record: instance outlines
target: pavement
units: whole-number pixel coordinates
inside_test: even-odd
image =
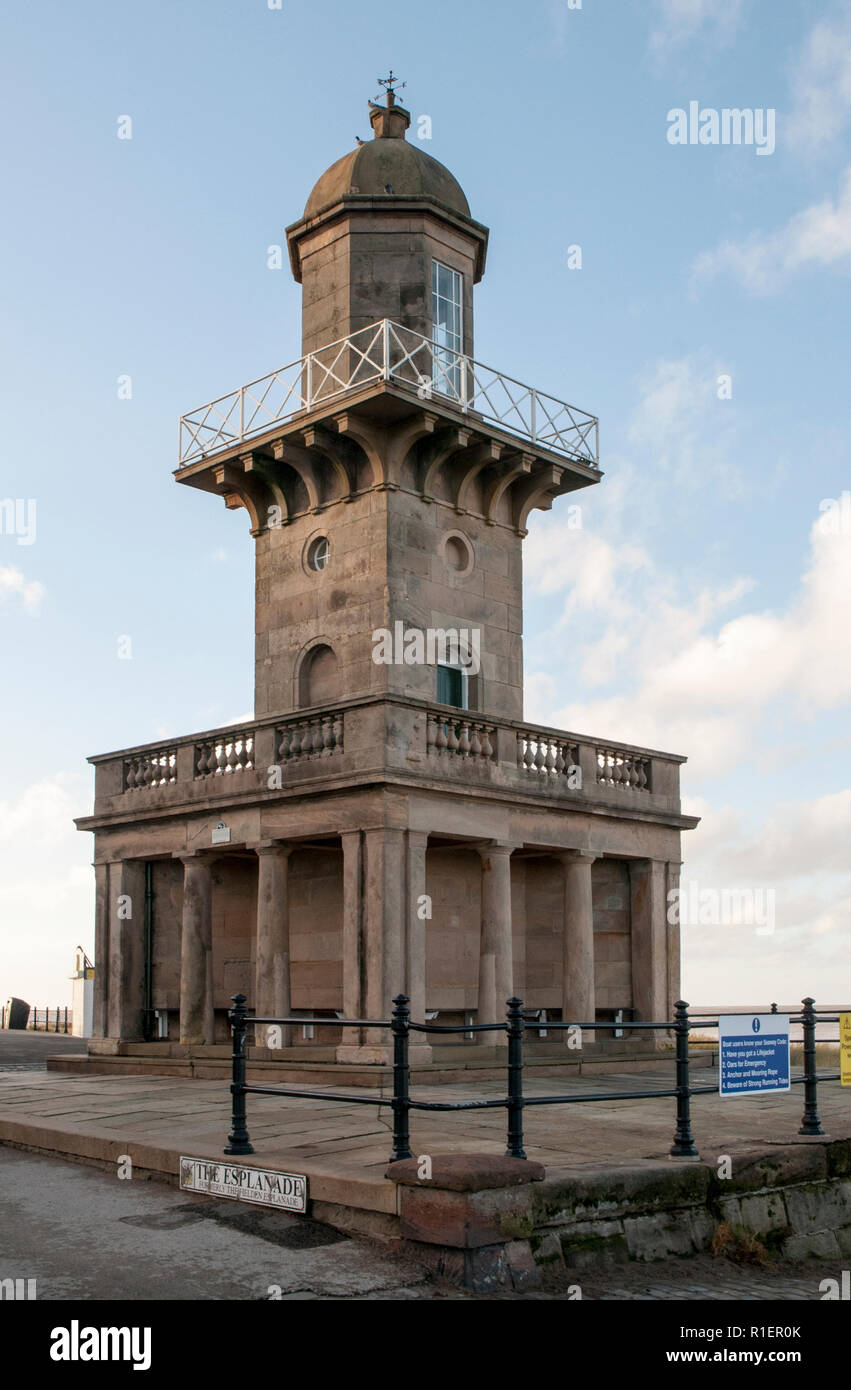
[[[176,1174],[180,1155],[220,1158],[230,1126],[230,1096],[227,1082],[140,1076],[107,1076],[21,1071],[0,1073],[0,1140],[82,1157],[112,1160],[126,1151],[139,1166]],[[246,1098],[254,1164],[308,1174],[313,1198],[387,1213],[395,1211],[395,1189],[383,1178],[392,1147],[390,1107],[287,1097],[250,1095]],[[543,1162],[551,1176],[625,1165],[668,1156],[674,1130],[674,1100],[666,1098],[530,1107],[524,1113],[527,1157]],[[702,1157],[713,1162],[722,1154],[759,1144],[811,1142],[798,1138],[804,1088],[796,1086],[787,1094],[722,1099],[715,1093],[692,1099],[693,1132]],[[413,1111],[411,1118],[412,1150],[417,1155],[456,1152],[504,1153],[506,1112],[496,1108],[446,1114]],[[605,1090],[635,1091],[671,1085],[671,1061],[637,1075],[609,1074],[604,1077],[536,1078],[527,1087],[528,1094],[587,1096]],[[819,1087],[819,1103],[824,1129],[835,1137],[851,1136],[851,1089],[830,1081]],[[465,1085],[415,1086],[413,1098],[443,1102],[505,1095],[501,1081],[481,1081]],[[702,1070],[699,1082],[711,1084],[714,1073]],[[359,1087],[358,1100],[370,1093]]]

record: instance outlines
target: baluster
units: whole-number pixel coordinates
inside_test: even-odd
[[[451,754],[457,754],[459,745],[456,722],[453,720],[448,723],[447,746],[447,752]]]
[[[342,714],[338,714],[333,717],[333,729],[334,751],[343,752],[344,721]]]
[[[523,763],[527,771],[533,771],[535,760],[535,755],[532,736],[527,733],[524,737],[524,752]]]
[[[321,752],[323,757],[329,756],[333,750],[333,740],[332,721],[330,715],[322,717],[321,724],[321,731],[322,747]]]
[[[216,765],[215,771],[217,775],[221,775],[226,765],[226,751],[224,743],[214,743],[213,748],[213,760]]]
[[[437,731],[435,741],[435,747],[438,754],[442,754],[446,752],[448,747],[447,730],[447,724],[442,720],[438,720]]]
[[[473,758],[480,759],[482,755],[482,745],[480,737],[480,730],[481,726],[474,723],[471,727],[470,754]]]
[[[290,726],[283,726],[278,732],[278,760],[282,763],[288,760],[291,754],[292,732]]]
[[[151,755],[146,755],[143,760],[144,771],[143,772],[143,783],[148,789],[153,784],[154,776]]]
[[[493,758],[494,750],[490,735],[491,731],[487,725],[482,725],[481,754],[482,758],[489,761]]]
[[[247,740],[246,745],[246,765],[249,769],[254,767],[254,738],[252,734]]]
[[[291,725],[290,760],[297,760],[301,757],[303,750],[303,727],[301,723]]]
[[[556,749],[553,740],[548,738],[546,741],[547,750],[545,763],[546,773],[549,779],[554,778],[556,774],[555,770],[556,760]]]
[[[544,750],[544,743],[541,736],[536,736],[536,752],[534,758],[534,765],[536,770],[540,774],[544,766],[546,760],[546,756]]]
[[[461,732],[458,742],[458,755],[467,758],[471,752],[470,727],[468,721],[462,721],[460,725]]]
[[[567,747],[560,739],[556,743],[556,753],[554,771],[555,778],[559,780],[564,773],[567,763],[566,755]]]
[[[311,732],[311,756],[315,758],[321,756],[322,748],[322,727],[320,718],[317,718],[312,721]]]
[[[427,753],[431,753],[435,751],[435,746],[437,738],[437,721],[434,715],[428,715],[427,720],[427,736],[426,740],[427,746]]]

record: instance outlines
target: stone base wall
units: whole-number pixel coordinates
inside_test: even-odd
[[[851,1140],[809,1142],[732,1155],[731,1178],[721,1179],[714,1165],[677,1160],[568,1179],[550,1178],[530,1189],[534,1202],[534,1232],[529,1241],[539,1266],[578,1268],[592,1264],[655,1260],[707,1252],[720,1223],[728,1223],[734,1235],[755,1237],[769,1254],[787,1258],[851,1256]]]

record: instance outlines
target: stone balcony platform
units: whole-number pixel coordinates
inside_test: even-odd
[[[530,805],[691,827],[695,820],[681,814],[679,784],[680,756],[515,721],[499,721],[408,697],[379,695],[341,701],[328,705],[90,757],[96,771],[94,815],[78,819],[79,829],[92,829],[174,813],[277,801],[305,794],[382,783],[427,788]]]

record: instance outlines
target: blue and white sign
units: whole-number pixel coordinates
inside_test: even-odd
[[[789,1016],[778,1014],[719,1016],[720,1059],[719,1072],[719,1094],[729,1096],[790,1090],[790,1053]]]

